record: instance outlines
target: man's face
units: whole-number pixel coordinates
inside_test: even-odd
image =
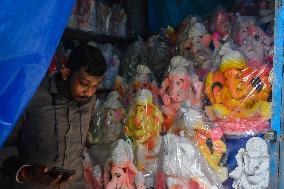
[[[82,103],[88,102],[95,93],[97,88],[101,82],[102,80],[102,76],[94,76],[89,74],[82,69],[81,70],[76,72],[70,77],[69,90],[70,96],[76,101]]]

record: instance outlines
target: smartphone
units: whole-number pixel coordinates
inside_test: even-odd
[[[52,177],[56,177],[60,175],[62,175],[62,178],[68,178],[73,175],[75,174],[75,170],[63,169],[64,168],[54,167],[48,171],[48,174]]]

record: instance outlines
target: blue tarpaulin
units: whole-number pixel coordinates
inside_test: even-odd
[[[40,0],[0,0],[0,18],[1,22],[0,27],[0,111],[0,148],[12,130],[15,124],[21,115],[40,83],[46,72],[52,57],[60,40],[74,4],[74,0],[50,0],[46,1]]]

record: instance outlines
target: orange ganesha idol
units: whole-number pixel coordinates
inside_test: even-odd
[[[210,72],[207,77],[205,83],[205,93],[210,101],[211,105],[204,107],[209,118],[215,122],[225,133],[230,135],[259,132],[264,131],[269,128],[269,120],[271,117],[271,103],[268,102],[271,91],[271,84],[268,78],[269,78],[270,69],[265,64],[259,68],[252,68],[247,66],[244,58],[240,52],[230,49],[229,44],[227,43],[220,47],[224,54],[221,59],[220,71]]]
[[[176,66],[173,66],[163,83],[160,92],[161,98],[162,96],[163,104],[162,109],[164,116],[163,132],[167,132],[170,128],[175,118],[176,113],[179,109],[181,107],[181,103],[184,102],[193,106],[201,107],[201,99],[203,84],[199,81],[197,76],[193,74],[190,76],[185,65],[180,65],[176,64]],[[178,62],[182,62],[183,57],[177,56],[172,59],[172,63]]]
[[[163,121],[162,113],[157,106],[153,103],[153,99],[152,94],[148,89],[142,89],[138,94],[131,109],[126,122],[124,130],[127,137],[131,140],[136,156],[137,161],[136,163],[138,170],[143,172],[143,174],[149,174],[151,175],[155,173],[157,164],[157,158],[160,147],[161,140],[159,135]]]

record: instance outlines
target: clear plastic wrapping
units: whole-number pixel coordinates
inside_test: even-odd
[[[161,32],[157,35],[152,36],[148,39],[147,43],[147,47],[149,55],[148,61],[148,65],[155,75],[158,82],[159,83],[161,83],[163,78],[164,78],[165,72],[165,71],[170,63],[170,61],[172,53],[172,45],[170,40],[166,35],[164,32]]]
[[[190,51],[189,47],[187,46],[191,45],[189,43],[188,33],[189,29],[190,19],[192,17],[186,17],[188,18],[184,19],[182,23],[177,32],[176,49],[176,54],[179,55],[186,57],[189,57]]]
[[[256,25],[253,19],[250,19],[246,17],[238,17],[236,24],[234,41],[238,46],[241,52],[245,55],[247,62],[248,66],[251,67],[257,68],[264,64],[269,63],[271,63],[273,58],[273,45],[273,40],[268,36],[265,33],[261,28]]]
[[[215,49],[216,49],[220,48],[223,43],[228,41],[230,38],[230,37],[232,30],[232,23],[233,19],[231,14],[223,8],[218,8],[215,12],[214,17],[213,15],[213,20],[211,28],[212,33],[213,33],[212,37]]]
[[[145,65],[141,65],[141,64],[136,67],[135,75],[134,73],[133,77],[129,83],[127,93],[127,100],[128,104],[131,104],[133,101],[138,92],[142,89],[146,89],[150,90],[153,96],[154,101],[158,104],[159,89],[155,78],[153,74],[150,69]]]
[[[212,36],[208,32],[205,26],[199,18],[195,17],[189,16],[184,21],[179,33],[178,37],[177,46],[179,54],[188,59],[191,60],[198,75],[201,80],[203,80],[209,70],[212,66],[213,53],[210,46],[212,40]]]
[[[173,121],[175,120],[175,116],[180,107],[182,102],[184,102],[196,106],[201,107],[201,101],[202,97],[203,85],[199,80],[196,74],[191,69],[191,72],[188,71],[188,67],[190,67],[190,62],[189,62],[181,56],[177,56],[172,58],[172,59],[169,71],[163,82],[160,90],[160,94],[163,102],[162,109],[164,117],[163,132],[167,132],[172,125]]]
[[[97,12],[96,19],[97,28],[96,26],[96,32],[100,34],[104,34],[121,37],[126,37],[127,33],[127,16],[125,11],[123,7],[118,4],[109,5],[104,1],[98,1],[96,8],[96,14]]]
[[[103,189],[103,181],[102,172],[100,166],[96,165],[97,166],[94,166],[92,161],[88,153],[86,153],[84,154],[83,169],[84,178],[86,189]]]
[[[114,90],[119,92],[120,96],[124,98],[125,100],[127,87],[126,83],[123,78],[119,75],[117,75],[115,81],[114,87],[113,88]]]
[[[142,189],[146,187],[144,185],[144,181],[143,176],[141,179],[141,172],[139,172],[134,164],[134,156],[131,144],[121,139],[114,144],[110,159],[108,159],[105,165],[104,172],[104,185],[105,189],[115,189],[120,188],[131,189],[141,187]]]
[[[122,37],[126,37],[127,33],[127,17],[126,12],[123,7],[118,4],[114,4],[112,5],[103,0],[99,0],[95,2],[97,3],[96,7],[96,30],[95,28],[96,33],[101,34],[115,36]]]
[[[116,4],[114,4],[111,9],[111,15],[110,20],[109,33],[114,36],[125,37],[126,37],[127,31],[126,26],[127,28],[127,16],[125,10],[120,5]]]
[[[111,11],[111,6],[104,1],[102,0],[97,0],[96,3],[96,27],[95,29],[96,33],[101,34],[109,34],[110,23]]]
[[[94,31],[95,25],[95,0],[78,0],[78,10],[77,8],[78,14],[77,13],[78,23],[78,27],[80,30],[89,31]]]
[[[159,109],[158,105],[154,104],[152,93],[147,89],[142,89],[137,95],[134,102],[131,106],[125,124],[124,131],[127,138],[132,144],[137,167],[139,171],[141,171],[146,178],[146,187],[153,187],[154,175],[157,169],[157,165],[158,157],[160,146],[161,139],[159,133],[160,133],[163,121],[163,117],[162,113]]]
[[[199,150],[201,154],[205,159],[209,165],[217,174],[220,181],[223,182],[228,178],[228,171],[226,167],[227,153],[227,148],[225,143],[223,139],[223,133],[221,129],[217,127],[214,127],[212,123],[208,122],[202,113],[201,109],[184,104],[183,104],[176,116],[176,120],[169,132],[174,133],[180,136],[184,136],[190,139],[196,145]]]
[[[142,39],[140,37],[140,39],[133,43],[129,45],[124,55],[124,57],[122,65],[122,75],[125,80],[126,81],[130,81],[131,77],[132,78],[136,71],[136,67],[140,64],[145,65],[147,65],[147,58],[148,56],[146,48]]]
[[[139,188],[172,189],[215,189],[232,188],[236,189],[269,188],[270,171],[269,160],[279,158],[269,152],[268,143],[263,140],[265,132],[271,129],[272,106],[272,87],[273,45],[272,34],[265,33],[270,15],[267,4],[261,5],[262,1],[254,6],[265,10],[255,10],[254,16],[260,13],[263,17],[242,17],[239,12],[234,16],[224,9],[217,9],[213,18],[213,24],[209,34],[207,25],[199,17],[189,16],[184,20],[177,34],[171,33],[171,38],[163,31],[147,40],[147,49],[142,39],[130,45],[124,54],[121,68],[122,76],[106,77],[111,80],[112,87],[103,86],[116,90],[113,97],[108,97],[105,102],[100,105],[91,132],[91,139],[93,144],[90,149],[90,155],[96,166],[86,169],[92,173],[92,183],[96,182],[96,188],[115,189],[116,185],[127,188],[135,189]],[[120,6],[113,6],[111,10],[104,7],[101,14],[109,17],[109,31],[122,35],[124,28],[117,23],[126,21],[125,13]],[[104,52],[105,58],[111,60],[115,57],[110,52],[114,50],[105,46]],[[171,44],[175,40],[179,56],[170,57],[174,54]],[[98,156],[95,152],[100,152]]]
[[[107,64],[107,70],[105,73],[103,83],[103,88],[107,89],[111,89],[113,88],[115,83],[116,77],[118,74],[120,67],[120,59],[119,57],[120,53],[118,48],[108,43],[104,44],[97,44],[98,48],[99,47],[103,54]]]
[[[118,92],[116,91],[112,91],[107,97],[106,101],[100,106],[98,108],[96,112],[97,112],[94,118],[93,119],[90,132],[91,136],[91,143],[93,144],[97,144],[101,143],[105,144],[107,143],[111,143],[115,141],[122,136],[121,133],[123,126],[123,119],[125,115],[125,109],[122,103],[121,102],[121,98]]]
[[[93,145],[88,150],[94,163],[102,168],[103,168],[106,158],[109,158],[111,151],[111,145],[116,141],[123,136],[123,121],[125,114],[125,109],[121,101],[121,97],[117,91],[112,91],[108,96],[104,102],[100,103],[96,109],[96,113],[92,120],[90,127],[89,134],[89,143]]]
[[[169,189],[173,188],[188,189],[194,189],[198,188],[207,189],[222,189],[223,187],[217,176],[200,153],[195,144],[189,139],[185,137],[172,134],[168,134],[163,137],[163,141],[161,147],[160,159],[158,172],[156,176],[156,180],[155,189]]]
[[[271,105],[270,101],[271,89],[271,83],[269,80],[269,76],[271,68],[266,65],[256,68],[248,67],[246,60],[240,52],[231,48],[229,43],[225,43],[221,48],[219,52],[221,56],[219,68],[217,71],[208,73],[205,83],[205,93],[210,102],[210,105],[205,107],[206,112],[208,117],[224,131],[224,133],[231,135],[234,134],[238,135],[241,134],[249,134],[263,132],[270,128],[269,120],[271,117]]]
[[[68,26],[72,28],[79,29],[86,31],[93,31],[95,30],[96,20],[95,22],[96,17],[95,8],[95,1],[93,0],[77,0],[77,1],[73,10],[71,17],[69,18],[69,22]]]
[[[115,36],[122,37],[126,37],[127,33],[127,17],[126,12],[123,7],[118,4],[112,4],[107,1],[103,0],[77,0],[77,1],[73,9],[72,14],[69,19],[68,27],[85,31],[92,31],[98,34]]]

